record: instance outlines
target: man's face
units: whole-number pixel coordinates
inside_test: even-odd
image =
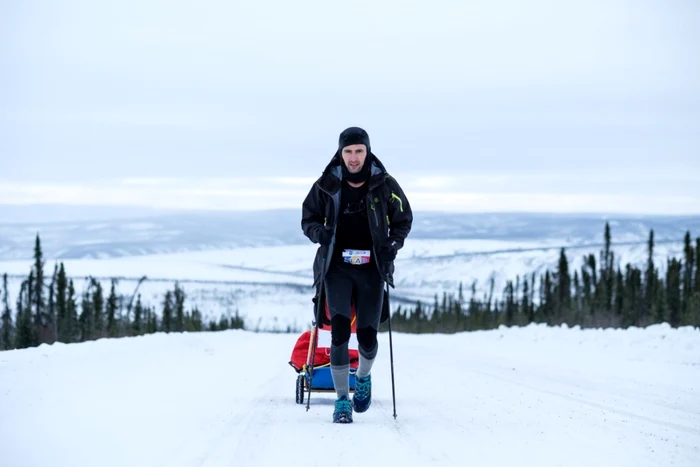
[[[344,147],[342,151],[342,158],[347,168],[350,173],[356,173],[360,171],[364,164],[367,154],[366,146],[363,144],[355,144]]]

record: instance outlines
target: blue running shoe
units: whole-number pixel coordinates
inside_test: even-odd
[[[335,401],[335,409],[333,415],[333,423],[353,423],[352,412],[352,405],[350,401],[347,396],[343,395]]]
[[[359,413],[364,412],[370,407],[371,401],[371,374],[363,378],[356,378],[353,400],[354,411]]]

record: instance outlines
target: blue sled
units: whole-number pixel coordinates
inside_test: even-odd
[[[313,373],[313,379],[310,375],[310,372],[306,370],[298,375],[296,383],[296,402],[301,405],[304,401],[304,395],[305,391],[309,390],[309,384],[311,392],[334,392],[335,388],[333,383],[330,365],[318,368],[314,368]],[[354,392],[356,379],[355,374],[357,370],[351,368],[349,378],[349,384],[350,392]]]

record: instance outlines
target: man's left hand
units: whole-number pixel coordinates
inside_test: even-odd
[[[397,246],[394,240],[389,239],[382,247],[380,251],[381,258],[380,259],[384,261],[392,261],[396,258],[397,254]]]

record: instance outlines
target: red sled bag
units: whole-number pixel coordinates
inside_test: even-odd
[[[302,333],[298,339],[293,349],[289,363],[297,373],[303,372],[305,365],[311,365],[312,339],[312,335],[316,335],[316,329],[313,328]],[[323,324],[318,329],[315,357],[313,361],[314,368],[330,365],[331,326]],[[350,369],[356,369],[359,364],[359,356],[358,345],[356,335],[356,319],[354,305],[351,308],[351,336],[348,344],[350,364]],[[326,316],[329,322],[330,319],[327,302],[324,307]]]

